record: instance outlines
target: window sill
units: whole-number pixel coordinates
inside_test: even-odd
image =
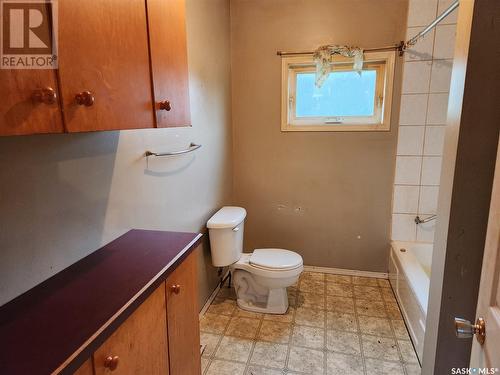
[[[370,124],[364,125],[363,124],[357,125],[337,124],[333,125],[282,125],[281,130],[283,132],[376,132],[383,131],[387,132],[390,131],[390,124],[382,124],[374,125]]]

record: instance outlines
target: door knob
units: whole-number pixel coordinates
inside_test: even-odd
[[[32,98],[35,102],[42,103],[50,105],[55,103],[57,99],[57,95],[55,91],[55,90],[50,87],[46,87],[44,88],[38,88],[33,91]]]
[[[107,358],[106,356],[104,363],[104,367],[109,369],[109,370],[113,371],[118,367],[119,361],[119,357],[117,356],[108,356]]]
[[[170,111],[171,109],[171,105],[170,101],[167,100],[159,102],[159,109],[161,110]]]
[[[178,294],[180,293],[181,287],[179,284],[175,284],[177,285],[172,285],[170,288],[170,289],[173,293]]]
[[[483,318],[479,317],[476,321],[476,324],[473,324],[469,321],[465,319],[461,318],[455,318],[455,323],[454,321],[455,326],[456,336],[459,338],[470,338],[476,335],[476,339],[481,345],[484,343],[486,334],[486,326],[485,322]]]
[[[89,91],[84,91],[75,95],[75,100],[78,105],[88,106],[92,106],[94,103],[94,99],[95,101],[93,94]]]

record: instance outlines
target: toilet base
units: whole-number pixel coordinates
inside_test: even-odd
[[[272,280],[254,275],[246,271],[238,269],[233,270],[233,283],[237,297],[237,304],[241,309],[253,312],[272,314],[285,314],[288,309],[288,299],[286,287],[292,285],[299,276],[293,278],[277,280],[277,279]],[[275,287],[269,288],[268,284]]]
[[[252,312],[271,314],[284,314],[287,312],[289,304],[288,303],[287,291],[286,288],[282,288],[278,289],[273,289],[269,291],[268,297],[266,303],[255,303],[250,300],[246,300],[239,298],[237,300],[238,307],[244,310]]]

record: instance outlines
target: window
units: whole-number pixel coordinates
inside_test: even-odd
[[[282,131],[386,131],[390,129],[390,115],[394,66],[394,52],[365,53],[363,70],[359,72],[353,70],[351,59],[335,56],[331,73],[320,89],[315,86],[315,67],[312,56],[284,57],[282,64]]]

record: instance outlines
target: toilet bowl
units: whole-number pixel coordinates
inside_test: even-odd
[[[209,232],[213,265],[217,267],[229,266],[237,298],[237,305],[247,311],[275,314],[285,314],[288,308],[287,288],[295,283],[303,270],[303,264],[302,257],[293,251],[281,249],[256,249],[251,253],[242,253],[243,243],[244,221],[247,213],[244,208],[227,206],[220,209],[207,223]]]
[[[239,261],[232,265],[231,268],[237,299],[238,306],[248,311],[281,314],[286,313],[288,306],[287,287],[296,283],[303,269],[302,258],[297,254],[291,251],[282,249],[256,249],[252,254],[243,254]]]

